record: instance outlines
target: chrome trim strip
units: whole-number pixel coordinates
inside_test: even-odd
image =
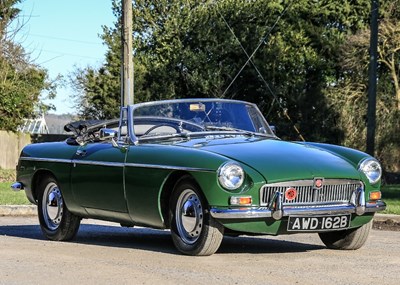
[[[116,162],[105,162],[99,161],[81,160],[74,160],[76,159],[72,160],[72,163],[76,164],[85,165],[94,165],[99,166],[116,167],[124,167],[124,163]]]
[[[72,160],[70,159],[63,159],[51,158],[47,158],[29,157],[20,157],[20,160],[27,161],[32,161],[45,162],[49,162],[66,163],[72,163]]]
[[[28,161],[47,162],[65,163],[70,164],[76,164],[91,165],[106,166],[123,167],[124,165],[123,163],[111,162],[91,161],[87,160],[67,159],[61,159],[47,158],[27,157],[21,157],[20,160]]]
[[[309,179],[307,180],[297,180],[281,182],[266,184],[263,185],[263,187],[286,187],[307,186],[313,186],[314,184],[314,179]],[[337,179],[325,178],[323,184],[324,185],[344,185],[351,184],[360,183],[361,181],[354,179]]]
[[[157,169],[172,170],[193,171],[200,172],[217,172],[213,169],[202,168],[186,167],[167,165],[148,164],[130,163],[110,162],[96,161],[84,160],[80,160],[72,159],[74,160],[60,159],[46,158],[26,157],[22,157],[19,159],[27,161],[50,162],[67,163],[71,164],[90,165],[102,166],[115,167],[122,167],[127,166],[125,167],[148,168]]]
[[[237,209],[231,208],[228,209],[224,208],[218,208],[214,207],[210,209],[211,217],[218,219],[246,219],[269,218],[273,218],[273,211],[267,208],[263,207],[258,208],[250,207],[244,208],[242,207]],[[342,205],[338,206],[311,208],[288,208],[284,207],[282,217],[286,217],[294,215],[325,215],[352,214],[356,213],[356,206],[352,205]],[[370,213],[383,210],[386,208],[386,204],[382,201],[378,201],[375,203],[367,203],[365,206],[365,212]]]
[[[171,104],[176,103],[191,103],[212,102],[221,102],[236,103],[240,103],[252,106],[257,106],[256,104],[245,101],[230,99],[210,98],[190,98],[186,99],[174,99],[158,101],[145,102],[132,105],[131,105],[134,109],[145,106],[158,105],[162,104],[163,105]]]
[[[208,172],[216,172],[216,170],[212,169],[203,168],[183,167],[177,166],[163,165],[147,164],[129,163],[124,164],[128,167],[147,168],[152,168],[168,170],[178,170],[189,171]]]

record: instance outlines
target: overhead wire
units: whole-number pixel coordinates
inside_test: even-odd
[[[245,67],[252,59],[257,52],[258,50],[265,41],[277,24],[281,18],[286,12],[287,10],[291,5],[291,2],[282,12],[278,17],[274,24],[273,25],[268,31],[264,37],[261,40],[258,45],[250,56],[247,53],[244,49],[241,43],[238,39],[228,23],[218,9],[217,5],[217,10],[218,12],[222,17],[225,23],[234,36],[238,41],[242,48],[248,58],[247,60],[228,86],[223,93],[223,95],[224,95],[234,82],[243,70]],[[254,62],[253,65],[254,67]]]
[[[269,112],[271,111],[273,106],[274,102],[277,102],[279,106],[283,111],[284,116],[289,120],[297,134],[302,141],[305,141],[304,137],[296,126],[288,113],[288,109],[283,107],[283,106],[279,99],[273,91],[257,67],[252,59],[259,49],[276,26],[281,18],[283,17],[286,12],[293,3],[294,2],[290,2],[284,9],[281,13],[276,20],[273,25],[264,36],[263,36],[258,45],[251,55],[249,55],[231,27],[225,18],[219,10],[217,5],[217,11],[220,16],[236,40],[239,44],[242,50],[247,57],[247,61],[243,65],[239,71],[225,90],[222,95],[223,97],[243,70],[248,63],[252,65],[271,94],[274,98]]]
[[[43,38],[53,40],[57,40],[71,42],[79,43],[83,44],[92,45],[103,45],[102,43],[94,42],[79,40],[68,38],[56,37],[52,36],[44,35],[29,33],[29,36]]]

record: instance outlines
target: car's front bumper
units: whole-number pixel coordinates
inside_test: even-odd
[[[357,213],[357,207],[353,205],[338,205],[336,206],[323,206],[316,208],[306,208],[285,207],[279,212],[273,210],[265,207],[242,207],[238,209],[236,208],[211,208],[210,212],[212,217],[219,219],[236,219],[259,218],[269,218],[273,217],[274,219],[279,220],[284,217],[295,215],[301,215],[305,216],[310,215],[325,215],[348,214]],[[380,200],[375,203],[366,203],[365,210],[362,214],[359,211],[358,215],[384,210],[386,208],[386,204]]]
[[[370,213],[380,211],[386,209],[386,204],[380,200],[366,203],[363,189],[359,189],[350,203],[344,204],[321,204],[315,205],[293,206],[284,205],[281,194],[278,191],[268,207],[252,207],[254,206],[236,208],[232,207],[228,207],[224,208],[220,207],[211,207],[210,212],[211,216],[217,219],[248,219],[271,218],[276,220],[280,220],[284,217],[299,215],[303,216],[316,215],[328,215],[355,214],[360,216],[366,213]]]

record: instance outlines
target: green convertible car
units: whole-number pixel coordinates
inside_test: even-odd
[[[14,190],[25,190],[28,200],[37,205],[40,225],[45,236],[52,240],[70,240],[76,235],[82,218],[100,219],[119,223],[123,226],[143,226],[171,230],[172,239],[178,251],[190,255],[211,255],[218,250],[224,235],[273,235],[312,232],[317,233],[329,249],[359,249],[367,239],[375,212],[385,209],[386,205],[381,199],[380,187],[382,170],[378,161],[364,152],[328,144],[281,141],[273,132],[256,105],[240,101],[216,99],[182,99],[138,104],[121,108],[120,119],[108,121],[82,121],[66,125],[66,130],[74,132],[73,136],[63,142],[32,144],[23,148],[17,168],[17,182],[12,185]]]

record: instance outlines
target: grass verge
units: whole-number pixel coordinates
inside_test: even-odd
[[[381,213],[388,214],[393,214],[400,215],[400,184],[395,184],[397,185],[386,185],[381,188],[382,196],[384,201],[386,202],[387,206],[386,210]]]
[[[26,197],[25,193],[24,191],[20,191],[16,192],[11,190],[10,186],[11,186],[12,182],[0,182],[0,205],[29,205],[31,204]]]

